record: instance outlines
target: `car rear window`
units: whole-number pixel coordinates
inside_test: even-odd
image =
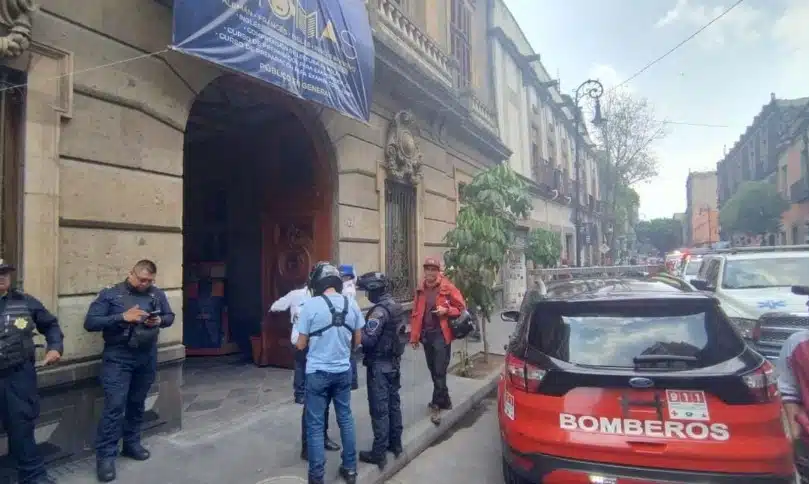
[[[714,304],[702,302],[695,304],[691,301],[673,298],[669,300],[657,301],[641,300],[637,301],[547,302],[536,306],[531,316],[528,338],[529,345],[547,355],[566,362],[581,365],[611,367],[638,367],[638,358],[648,355],[673,356],[672,364],[677,363],[682,370],[685,363],[675,357],[689,358],[687,369],[712,366],[737,356],[744,350],[744,343],[718,308]]]

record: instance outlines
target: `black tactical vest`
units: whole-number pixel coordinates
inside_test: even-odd
[[[10,292],[7,297],[7,303],[4,311],[0,317],[0,371],[18,366],[28,361],[33,361],[35,357],[35,344],[33,340],[35,325],[25,299]]]
[[[404,330],[406,324],[406,320],[403,307],[391,297],[385,297],[369,310],[368,314],[370,314],[377,308],[382,308],[387,314],[387,318],[382,328],[382,332],[377,343],[369,354],[366,355],[368,361],[392,361],[397,362],[402,355],[406,346],[407,340]]]

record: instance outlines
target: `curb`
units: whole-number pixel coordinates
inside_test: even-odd
[[[440,426],[431,426],[427,429],[417,434],[404,445],[404,451],[398,459],[388,461],[388,465],[381,472],[377,466],[368,466],[360,471],[357,481],[358,484],[384,484],[391,478],[414,460],[447,432],[489,394],[496,389],[499,380],[502,373],[502,367],[488,374],[484,379],[485,383],[468,398],[448,412],[442,414]]]

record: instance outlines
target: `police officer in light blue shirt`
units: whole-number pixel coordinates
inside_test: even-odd
[[[357,476],[357,461],[355,427],[350,405],[351,395],[351,356],[361,342],[364,319],[359,308],[354,300],[341,294],[343,282],[339,270],[330,263],[316,266],[310,279],[313,298],[304,301],[299,315],[297,348],[301,350],[308,348],[306,367],[305,424],[307,437],[309,468],[309,483],[316,484],[324,482],[325,464],[324,434],[326,409],[333,401],[343,449],[340,473],[347,484],[355,484]]]

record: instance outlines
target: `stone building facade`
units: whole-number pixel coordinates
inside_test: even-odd
[[[558,80],[552,79],[543,65],[539,54],[534,51],[513,15],[502,0],[489,0],[493,79],[499,129],[504,142],[512,152],[509,162],[511,168],[522,175],[531,189],[534,200],[534,209],[525,224],[525,229],[542,228],[558,234],[562,245],[562,259],[572,266],[576,264],[577,236],[579,239],[581,265],[597,265],[600,261],[601,227],[599,183],[594,144],[589,137],[583,125],[577,130],[574,119],[577,108],[570,96],[564,94]],[[525,266],[525,261],[518,262],[519,254],[515,254],[509,264],[513,289],[506,287],[507,304],[518,307],[525,289],[524,275],[520,276],[516,268]],[[576,197],[577,188],[575,155],[576,137],[580,139],[580,188]],[[580,205],[581,234],[576,234],[575,207]]]
[[[3,249],[19,267],[19,283],[58,315],[66,337],[63,363],[40,372],[42,412],[37,434],[49,459],[77,457],[90,449],[102,398],[96,380],[102,343],[100,336],[83,331],[83,316],[99,289],[122,280],[136,259],[151,258],[159,265],[158,281],[179,317],[172,328],[161,333],[159,378],[148,401],[150,426],[167,430],[181,425],[180,384],[189,319],[181,316],[189,301],[182,290],[189,280],[190,246],[206,214],[195,215],[203,206],[228,212],[228,227],[219,243],[230,247],[227,257],[229,319],[235,342],[260,364],[289,364],[288,322],[265,315],[267,304],[299,277],[282,271],[292,258],[305,264],[321,258],[353,263],[361,271],[383,269],[393,276],[402,299],[407,299],[419,276],[421,259],[444,253],[443,235],[453,227],[458,207],[457,184],[470,180],[478,171],[510,157],[499,137],[488,67],[487,10],[480,0],[370,0],[367,5],[377,51],[371,120],[366,124],[302,102],[270,86],[221,71],[217,66],[170,51],[172,11],[167,0],[104,0],[93,6],[58,0],[41,0],[38,12],[10,10],[13,18],[0,18],[10,36],[22,29],[18,50],[2,52],[6,92],[15,94],[14,107],[4,111],[4,168]],[[291,175],[285,167],[301,165],[307,176]],[[254,129],[249,140],[231,128],[237,122],[240,130]],[[26,20],[33,20],[33,32],[25,31]]]
[[[779,150],[777,183],[779,191],[790,204],[789,208],[782,216],[782,230],[777,241],[784,245],[794,245],[809,244],[809,101],[803,109],[795,119],[789,129],[788,135]]]

